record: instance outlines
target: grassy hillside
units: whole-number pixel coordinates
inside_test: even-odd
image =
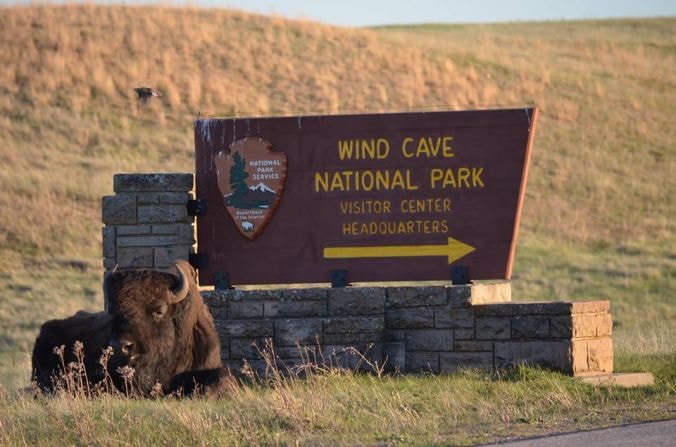
[[[488,25],[395,27],[355,30],[229,11],[154,7],[49,6],[3,8],[0,17],[0,246],[0,350],[26,352],[41,321],[82,308],[101,308],[100,197],[111,193],[113,172],[193,171],[192,122],[199,111],[222,114],[338,113],[345,110],[398,110],[402,108],[488,106],[536,102],[541,108],[514,275],[515,299],[613,299],[613,314],[620,323],[616,336],[618,350],[674,352],[668,341],[674,333],[675,310],[676,240],[674,236],[676,151],[673,118],[676,106],[676,19]],[[145,109],[136,104],[132,87],[151,84],[165,95]]]
[[[675,205],[676,19],[481,25],[392,27],[358,30],[246,14],[235,11],[153,7],[49,6],[0,8],[0,444],[174,444],[178,442],[220,445],[370,443],[436,445],[486,442],[511,436],[610,425],[638,420],[673,417],[676,362],[676,268]],[[28,384],[29,351],[40,323],[47,319],[102,307],[100,197],[111,193],[114,172],[193,171],[192,122],[199,111],[223,115],[396,110],[421,107],[454,108],[533,103],[541,107],[513,281],[515,299],[611,299],[617,371],[654,371],[657,385],[637,390],[596,389],[555,373],[524,368],[499,376],[474,371],[447,377],[367,377],[335,372],[242,387],[218,402],[164,400],[28,398],[16,391]],[[165,94],[145,109],[137,106],[132,88],[150,84]]]

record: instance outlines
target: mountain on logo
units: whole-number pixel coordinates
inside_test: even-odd
[[[262,182],[261,182],[256,185],[252,186],[249,187],[250,190],[254,191],[275,193],[275,191],[274,190],[270,188]]]

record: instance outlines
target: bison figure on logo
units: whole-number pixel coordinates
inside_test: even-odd
[[[80,312],[64,320],[52,320],[43,324],[35,343],[32,358],[32,378],[39,388],[45,391],[53,391],[65,365],[79,360],[71,347],[79,340],[82,351],[87,382],[92,385],[99,384],[108,377],[119,390],[128,390],[130,383],[136,392],[146,395],[161,388],[162,392],[172,392],[180,388],[189,393],[202,384],[205,390],[218,388],[218,384],[227,376],[221,366],[220,343],[212,318],[197,288],[195,271],[186,261],[179,261],[167,272],[144,270],[117,271],[107,274],[104,280],[104,294],[107,310],[99,313]],[[111,347],[112,352],[105,369],[100,362],[101,355]],[[122,378],[124,371],[134,373]]]

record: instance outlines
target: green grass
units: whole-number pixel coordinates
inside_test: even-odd
[[[290,378],[239,387],[227,396],[216,401],[163,399],[157,400],[140,400],[111,396],[94,399],[75,399],[65,396],[35,399],[22,394],[6,395],[0,401],[0,440],[9,445],[51,445],[55,443],[112,445],[120,443],[133,445],[180,444],[227,445],[318,445],[386,443],[400,445],[468,445],[510,437],[531,435],[547,432],[621,424],[630,421],[662,419],[675,409],[673,378],[666,378],[661,374],[673,374],[663,362],[653,360],[650,369],[658,372],[657,385],[638,389],[596,388],[559,374],[532,368],[522,368],[499,376],[469,371],[449,376],[432,376],[378,377],[335,372],[315,374],[304,380]]]

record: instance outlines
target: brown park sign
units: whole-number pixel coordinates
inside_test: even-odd
[[[209,285],[226,273],[231,284],[327,283],[335,270],[346,270],[350,282],[450,280],[452,266],[467,267],[470,279],[510,279],[537,112],[535,108],[358,115],[220,119],[206,119],[195,121],[197,198],[207,202],[207,214],[198,218],[198,251],[209,260],[200,268],[200,284]]]

